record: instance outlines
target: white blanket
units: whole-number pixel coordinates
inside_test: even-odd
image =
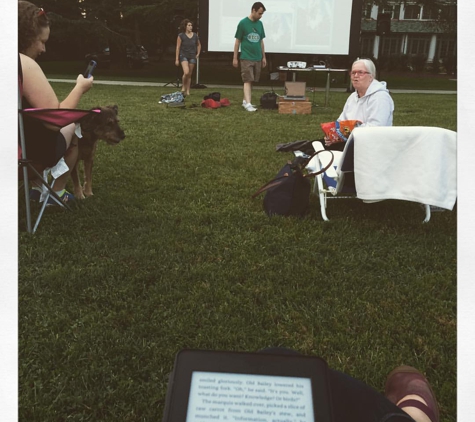
[[[456,133],[446,129],[431,127],[362,127],[354,130],[348,142],[354,142],[354,168],[357,197],[366,201],[377,201],[387,199],[394,199],[411,201],[440,207],[452,210],[456,200],[457,191],[456,184]],[[337,171],[339,175],[348,149],[347,144]]]

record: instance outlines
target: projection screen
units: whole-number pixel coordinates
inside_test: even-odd
[[[361,0],[266,0],[262,2],[266,8],[262,21],[266,33],[265,44],[266,52],[275,53],[342,55],[350,54],[350,35],[359,37],[361,10]],[[205,51],[226,52],[232,52],[234,45],[234,37],[237,25],[242,18],[249,16],[253,0],[200,0],[200,37],[204,43]]]

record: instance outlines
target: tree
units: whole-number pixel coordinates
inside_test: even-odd
[[[50,56],[57,55],[66,58],[83,57],[85,51],[97,50],[106,46],[110,46],[112,57],[115,52],[122,53],[127,43],[142,44],[152,53],[159,49],[164,50],[174,45],[177,36],[176,25],[177,17],[190,19],[196,23],[198,7],[198,0],[184,0],[180,2],[173,0],[41,0],[38,6],[44,8],[52,19],[53,30],[51,35],[49,44]]]

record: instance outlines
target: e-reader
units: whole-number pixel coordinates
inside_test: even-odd
[[[328,366],[322,358],[299,355],[195,350],[182,350],[176,356],[173,373],[171,373],[167,392],[163,422],[332,422],[331,396],[328,381]]]

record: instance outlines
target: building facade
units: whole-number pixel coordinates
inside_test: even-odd
[[[456,1],[446,0],[439,4],[437,8],[430,8],[419,3],[409,2],[391,2],[385,7],[366,3],[363,10],[361,29],[360,52],[361,56],[379,58],[394,56],[405,56],[409,61],[416,57],[428,64],[435,63],[447,63],[456,61],[456,54],[457,42],[455,30],[451,29],[455,26],[457,10]],[[377,35],[377,21],[379,13],[388,13],[391,17],[390,33],[382,36]]]

